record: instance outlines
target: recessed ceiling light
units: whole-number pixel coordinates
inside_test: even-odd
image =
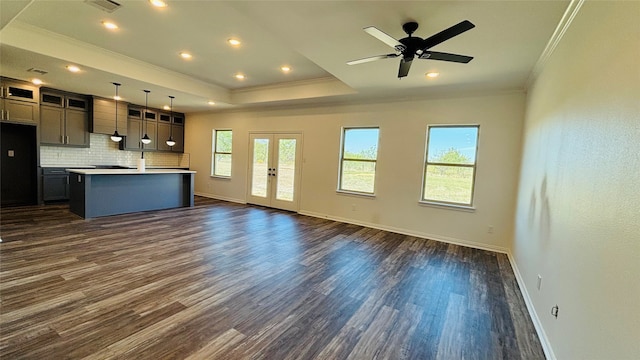
[[[180,52],[180,56],[185,59],[191,59],[192,57],[192,55],[190,53],[186,52]]]
[[[228,43],[233,46],[239,46],[241,43],[241,41],[235,38],[231,38],[227,40]]]
[[[70,66],[66,66],[66,69],[71,72],[76,73],[80,71],[80,68],[74,65],[68,65]]]
[[[431,78],[435,78],[439,76],[439,73],[437,72],[429,72],[425,74],[427,76],[425,77]]]
[[[208,104],[210,105],[214,105],[217,104],[213,101],[208,101]]]
[[[172,108],[168,105],[164,105],[163,108],[165,110],[169,110]]]
[[[282,66],[281,68],[281,72],[282,71],[286,73],[291,71],[291,68],[288,66]]]
[[[167,7],[167,3],[165,1],[161,0],[149,0],[149,1],[153,6],[161,8]]]
[[[43,83],[42,80],[35,78],[30,81],[35,85],[41,85]]]
[[[110,30],[114,30],[119,28],[118,27],[115,23],[107,21],[103,21],[101,22],[104,27]]]
[[[241,80],[245,79],[245,75],[240,73],[239,73],[235,75],[235,78],[239,80]]]

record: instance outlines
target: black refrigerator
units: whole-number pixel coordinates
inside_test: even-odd
[[[0,183],[1,191],[0,198],[2,207],[12,206],[31,205],[37,204],[38,199],[37,166],[37,126],[1,122],[0,125],[1,141],[0,145],[1,149],[1,176]]]

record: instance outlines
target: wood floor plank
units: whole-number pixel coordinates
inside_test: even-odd
[[[543,352],[506,255],[271,209],[197,197],[193,207],[112,216],[87,220],[70,213],[66,204],[1,209],[0,278],[0,357],[26,359],[332,359],[544,359]]]

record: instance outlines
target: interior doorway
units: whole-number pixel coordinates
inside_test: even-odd
[[[298,133],[249,133],[249,182],[247,198],[248,203],[297,212],[299,204],[299,194],[301,167],[302,135]]]

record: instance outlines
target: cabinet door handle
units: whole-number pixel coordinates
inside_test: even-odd
[[[4,109],[1,109],[1,120],[5,120],[4,117]]]
[[[70,184],[69,176],[66,176],[66,183],[69,184]]]
[[[66,142],[64,143],[69,144],[69,136],[66,136]]]
[[[60,135],[60,143],[64,144],[64,139],[62,135]]]
[[[6,119],[4,120],[10,120],[10,115],[9,110],[6,110]]]

